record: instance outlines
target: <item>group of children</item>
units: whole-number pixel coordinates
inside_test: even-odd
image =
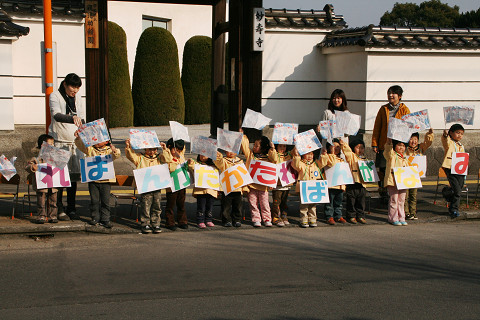
[[[241,145],[241,151],[245,156],[247,169],[253,160],[258,160],[276,163],[292,160],[292,166],[297,172],[297,180],[296,191],[299,192],[300,180],[325,180],[324,168],[331,167],[340,162],[348,162],[355,184],[334,186],[328,189],[329,203],[325,204],[325,217],[328,224],[332,225],[339,223],[365,224],[365,209],[366,185],[361,176],[358,162],[365,159],[365,143],[359,139],[353,139],[348,143],[340,139],[335,139],[323,149],[318,159],[314,159],[313,151],[300,156],[296,149],[287,152],[287,145],[274,145],[267,137],[263,136],[255,141],[251,149],[248,138],[244,134]],[[279,184],[272,190],[273,202],[271,208],[269,201],[269,187],[254,183],[234,190],[227,195],[213,189],[194,188],[192,193],[197,201],[196,219],[198,228],[214,227],[212,212],[215,199],[221,197],[221,220],[224,227],[241,227],[243,219],[242,208],[242,195],[247,194],[253,226],[260,227],[263,223],[265,227],[289,225],[287,204],[290,187]],[[417,189],[398,190],[394,179],[393,168],[410,166],[406,157],[413,155],[423,155],[433,140],[433,129],[426,134],[424,142],[420,143],[418,132],[412,135],[408,144],[395,140],[387,139],[384,154],[387,164],[385,176],[383,181],[389,192],[388,221],[395,226],[407,225],[406,219],[416,219]],[[130,140],[126,140],[125,156],[139,169],[168,163],[169,172],[173,172],[182,164],[186,162],[189,170],[193,171],[196,163],[213,167],[222,172],[231,167],[243,163],[236,153],[227,151],[224,155],[217,151],[217,158],[213,159],[200,155],[195,159],[185,160],[185,144],[183,140],[174,141],[171,137],[166,143],[161,143],[162,153],[158,152],[157,148],[145,149],[143,153],[136,152],[131,148]],[[449,211],[452,217],[458,216],[460,194],[464,181],[464,176],[453,174],[450,169],[453,152],[465,152],[461,141],[465,129],[458,123],[443,133],[442,138],[445,154],[442,164],[451,187],[451,196],[446,200],[450,202]],[[89,182],[91,225],[100,224],[106,228],[111,228],[110,215],[110,202],[111,180]],[[161,189],[141,194],[141,233],[160,233],[161,209]],[[188,228],[188,222],[185,210],[186,189],[175,191],[166,189],[166,227],[171,230]],[[56,188],[37,190],[38,223],[52,222],[57,223]],[[76,132],[75,144],[87,157],[112,154],[114,159],[120,156],[120,151],[109,142],[103,142],[86,148]],[[300,204],[300,227],[317,227],[316,204]],[[34,174],[42,160],[34,156],[28,163],[25,170]],[[54,138],[46,134],[39,136],[37,147],[38,151],[44,141],[53,146]],[[343,199],[346,194],[346,220],[343,216]],[[174,213],[176,207],[176,220]]]

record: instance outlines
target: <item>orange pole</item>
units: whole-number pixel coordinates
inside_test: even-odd
[[[48,133],[48,129],[51,121],[51,116],[50,112],[49,99],[50,94],[53,92],[53,56],[52,33],[52,11],[51,0],[43,0],[44,29],[44,45],[45,53],[44,51],[45,67],[45,88],[46,110],[46,133]]]

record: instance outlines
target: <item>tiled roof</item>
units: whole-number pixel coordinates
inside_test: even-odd
[[[9,13],[18,14],[39,15],[43,15],[43,0],[0,0],[0,10],[3,10]],[[85,17],[84,10],[85,5],[84,0],[52,0],[52,15],[59,15],[79,17]]]
[[[370,25],[365,27],[336,30],[329,33],[323,41],[318,45],[325,47],[351,46],[355,45],[365,47],[389,47],[416,48],[420,47],[437,48],[453,47],[476,48],[480,48],[480,29],[459,28],[419,27],[386,27]]]
[[[5,11],[1,10],[0,11],[0,37],[19,37],[24,35],[28,35],[28,34],[30,30],[28,27],[24,27],[16,24],[12,22],[12,20]]]
[[[341,15],[335,15],[332,5],[326,5],[323,10],[311,10],[307,11],[298,9],[299,10],[275,9],[266,9],[265,11],[266,27],[270,29],[275,28],[300,28],[304,29],[306,28],[310,29],[335,28],[344,28],[348,26]]]

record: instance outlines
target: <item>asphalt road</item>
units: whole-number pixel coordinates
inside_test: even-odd
[[[335,227],[308,229],[295,228],[166,233],[158,235],[120,235],[56,234],[54,238],[36,241],[24,236],[4,236],[0,238],[0,319],[275,319],[480,319],[480,221],[451,223],[429,223],[398,227],[387,225],[369,225],[355,228]]]

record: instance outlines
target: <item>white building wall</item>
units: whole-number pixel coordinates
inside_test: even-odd
[[[1,112],[0,121],[0,130],[14,130],[14,120],[13,97],[13,89],[12,66],[12,46],[11,44],[12,40],[8,39],[2,39],[0,42],[0,108]]]
[[[196,35],[212,36],[212,6],[168,4],[119,2],[115,1],[108,1],[108,16],[109,20],[118,24],[124,29],[127,39],[127,50],[130,74],[131,80],[133,77],[133,73],[137,44],[142,32],[142,15],[152,16],[160,18],[171,19],[170,30],[176,41],[178,47],[180,71],[182,66],[183,52],[185,44],[190,38]]]
[[[267,30],[263,55],[262,96],[262,113],[274,120],[271,122],[290,122],[302,124],[316,124],[321,118],[321,113],[328,99],[325,89],[326,73],[325,75],[326,62],[325,58],[315,45],[323,40],[328,30],[322,30],[322,32],[300,32],[293,30]]]

